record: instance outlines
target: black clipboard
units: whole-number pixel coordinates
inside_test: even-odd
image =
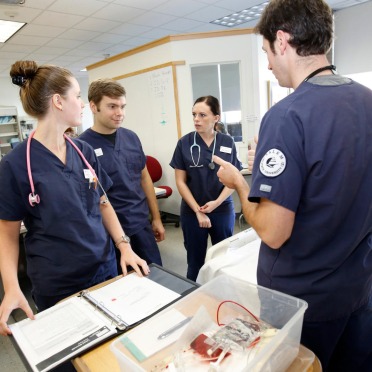
[[[75,351],[71,354],[70,345],[68,350],[63,350],[59,353],[50,357],[33,367],[29,363],[24,353],[13,336],[9,336],[13,344],[25,366],[28,371],[47,371],[52,370],[56,367],[97,347],[101,344],[111,339],[116,337],[150,318],[156,314],[179,300],[199,287],[198,284],[156,264],[150,264],[150,273],[147,278],[179,294],[180,296],[155,311],[148,316],[133,324],[121,324],[121,319],[117,319],[115,315],[110,313],[103,304],[98,304],[90,300],[89,293],[94,293],[94,288],[92,291],[86,290],[80,292],[76,297],[87,300],[92,306],[93,310],[98,310],[113,322],[116,329],[116,333],[103,337],[96,343],[89,347],[84,347],[84,342],[81,341],[75,345],[71,345]],[[65,353],[71,357],[66,360]],[[79,344],[83,344],[80,348]],[[110,285],[111,283],[106,284]]]

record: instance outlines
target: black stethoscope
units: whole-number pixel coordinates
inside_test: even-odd
[[[194,168],[203,167],[203,164],[199,164],[201,154],[201,150],[200,145],[199,146],[196,142],[196,130],[194,133],[194,141],[192,145],[190,147],[190,152],[193,164],[194,165],[190,165],[190,168]],[[216,140],[217,133],[215,130],[214,138],[214,142],[213,146],[212,157],[210,162],[208,165],[209,169],[213,170],[215,169],[215,165],[213,161],[212,160],[215,152]],[[195,146],[198,150],[198,157],[197,162],[195,162],[193,154],[193,149]]]
[[[31,140],[33,137],[36,130],[32,131],[27,140],[26,157],[27,168],[28,176],[31,188],[31,192],[28,197],[29,203],[32,207],[40,203],[40,199],[39,195],[35,193],[35,189],[33,181],[31,168],[30,155]],[[97,182],[100,187],[105,197],[105,200],[99,202],[102,204],[105,204],[109,202],[107,195],[100,182],[94,170],[88,162],[81,151],[76,145],[68,136],[64,134],[64,138],[72,145],[82,159],[85,164],[90,172],[91,175],[90,180],[90,184],[94,184],[95,189]]]
[[[322,72],[326,70],[331,70],[333,74],[336,69],[336,66],[332,65],[327,65],[329,66],[325,66],[318,69],[309,74],[303,81],[303,82],[307,82],[308,80],[321,72]]]

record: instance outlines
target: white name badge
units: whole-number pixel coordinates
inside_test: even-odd
[[[84,175],[85,179],[93,180],[92,179],[94,178],[92,172],[88,169],[84,169]]]
[[[102,148],[97,148],[99,149],[94,149],[94,151],[97,157],[104,155],[103,154]]]
[[[232,148],[224,147],[226,146],[221,146],[220,148],[220,152],[227,153],[227,154],[231,154],[232,150]]]

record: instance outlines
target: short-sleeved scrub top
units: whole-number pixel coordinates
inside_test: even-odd
[[[359,84],[339,76],[332,76],[326,86],[315,83],[304,82],[290,95],[273,106],[264,117],[261,125],[252,178],[252,185],[248,200],[255,202],[265,198],[296,213],[292,234],[280,249],[272,249],[262,242],[259,259],[257,276],[259,284],[306,300],[310,305],[304,316],[306,321],[324,321],[340,318],[357,309],[366,302],[371,291],[372,275],[372,212],[371,203],[372,167],[372,92]]]
[[[202,206],[211,200],[217,199],[224,187],[217,177],[218,166],[216,164],[213,170],[208,167],[212,160],[213,146],[215,149],[214,154],[231,163],[240,170],[243,168],[238,157],[233,137],[220,133],[216,133],[215,142],[215,148],[213,142],[209,148],[198,133],[192,132],[181,138],[178,142],[172,159],[170,164],[173,168],[186,171],[187,175],[186,183],[198,204]],[[222,204],[213,211],[213,213],[230,212],[234,210],[232,196],[229,196]],[[181,214],[195,214],[184,200],[181,201]]]
[[[98,158],[101,164],[114,183],[109,190],[110,201],[115,210],[122,225],[125,231],[128,235],[132,235],[142,230],[148,223],[149,210],[146,197],[141,185],[142,170],[146,167],[146,157],[143,151],[141,143],[137,135],[132,131],[125,128],[118,128],[116,132],[116,137],[115,144],[104,138],[98,133],[89,128],[80,135],[79,138],[89,143],[93,147]]]
[[[113,245],[102,223],[99,198],[103,193],[99,187],[93,188],[84,174],[86,166],[76,150],[66,140],[66,165],[36,139],[32,139],[30,150],[31,167],[35,191],[40,196],[40,204],[31,207],[28,200],[31,189],[26,167],[26,141],[22,142],[3,158],[0,164],[0,219],[12,221],[23,220],[27,229],[25,240],[25,246],[27,261],[27,271],[32,283],[35,294],[46,296],[54,296],[81,290],[117,274],[115,253]],[[95,171],[104,189],[108,189],[113,183],[99,165],[92,148],[84,142],[73,139]]]

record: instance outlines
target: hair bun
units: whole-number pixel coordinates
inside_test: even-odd
[[[24,86],[25,82],[26,82],[26,78],[24,76],[16,75],[18,76],[13,76],[12,79],[12,83],[21,87]]]

